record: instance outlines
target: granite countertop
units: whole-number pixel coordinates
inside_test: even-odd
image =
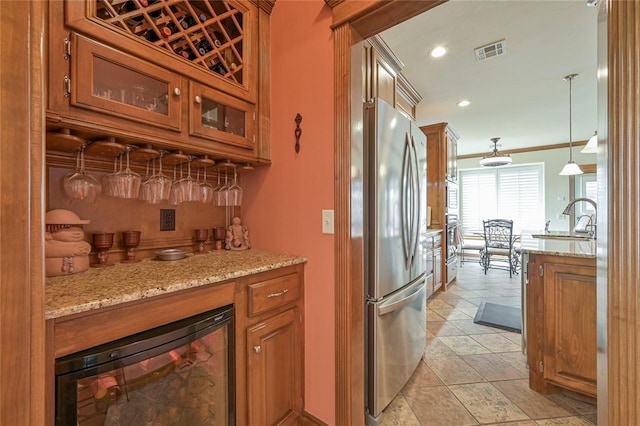
[[[522,253],[552,255],[574,257],[595,258],[597,242],[594,240],[583,240],[577,239],[573,240],[553,238],[536,238],[532,237],[532,233],[523,232],[521,236],[520,244]]]
[[[102,268],[93,268],[77,274],[57,277],[48,277],[45,281],[45,318],[50,319],[127,302],[232,279],[278,268],[307,262],[307,258],[299,256],[252,249],[244,251],[230,251],[222,250],[200,255],[188,254],[185,259],[174,261],[162,261],[154,259],[145,259],[138,263],[117,263],[113,266]]]

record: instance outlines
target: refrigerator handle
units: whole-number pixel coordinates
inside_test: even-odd
[[[386,305],[384,303],[379,305],[377,311],[378,316],[381,316],[390,313],[399,309],[409,304],[414,300],[420,296],[424,289],[424,285],[422,285],[417,287],[415,291],[409,295],[397,301],[395,301]]]
[[[400,217],[401,223],[401,231],[405,269],[409,269],[410,267],[411,256],[410,252],[412,241],[409,240],[411,233],[410,229],[406,228],[410,225],[408,222],[408,213],[407,196],[408,188],[411,183],[409,182],[408,169],[411,166],[410,161],[411,152],[410,154],[409,137],[406,133],[403,154],[401,177],[400,205],[401,211]]]
[[[422,207],[421,204],[420,179],[419,164],[415,141],[412,134],[411,139],[411,149],[413,160],[413,166],[414,173],[412,176],[413,198],[413,211],[411,233],[414,240],[411,249],[412,256],[411,265],[412,267],[415,262],[415,258],[417,254],[418,243],[420,235],[420,211]]]

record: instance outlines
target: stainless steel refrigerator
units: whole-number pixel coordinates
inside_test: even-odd
[[[364,181],[365,233],[366,367],[367,390],[366,394],[367,424],[377,424],[381,413],[407,382],[422,358],[426,344],[426,287],[425,283],[426,261],[426,137],[416,125],[402,114],[380,99],[364,105],[364,139],[365,177]]]

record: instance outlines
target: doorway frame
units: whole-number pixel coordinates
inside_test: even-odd
[[[637,330],[640,319],[640,298],[627,297],[640,294],[640,268],[630,267],[626,259],[637,259],[640,253],[640,221],[631,209],[640,193],[637,165],[634,160],[640,150],[640,130],[637,125],[640,100],[636,90],[640,85],[640,55],[637,37],[640,32],[640,0],[625,2],[602,0],[598,6],[598,61],[599,71],[598,90],[598,129],[599,141],[598,164],[599,198],[597,263],[598,267],[598,425],[636,424],[640,423],[640,409],[634,402],[640,398],[640,367],[631,361],[640,359],[640,341]],[[335,137],[334,141],[336,234],[335,241],[336,347],[336,425],[364,424],[364,337],[362,285],[363,279],[362,236],[353,232],[352,221],[354,213],[351,202],[352,106],[354,101],[351,90],[352,74],[362,70],[351,65],[352,45],[438,5],[445,1],[363,0],[324,0],[333,10],[334,49]]]

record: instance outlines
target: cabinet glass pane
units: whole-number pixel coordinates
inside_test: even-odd
[[[168,116],[168,93],[169,87],[168,83],[117,64],[94,55],[93,60],[94,76],[92,90],[94,96],[129,105]]]
[[[246,112],[229,106],[213,100],[205,98],[202,103],[202,111],[201,118],[203,127],[215,129],[231,134],[245,137],[246,121]]]

